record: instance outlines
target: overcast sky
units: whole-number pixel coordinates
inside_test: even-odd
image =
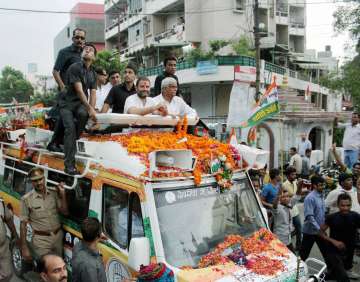
[[[51,72],[54,60],[53,55],[53,40],[56,35],[69,21],[69,14],[54,14],[5,11],[0,9],[0,36],[1,40],[0,59],[0,70],[6,65],[10,65],[26,73],[27,71],[27,64],[33,62],[38,64],[38,74],[50,74]],[[335,56],[342,57],[345,55],[343,48],[347,40],[345,36],[334,37],[332,25],[333,20],[332,15],[335,8],[335,4],[329,4],[330,0],[307,0],[307,37],[306,41],[308,49],[324,50],[324,45],[331,45]],[[40,10],[46,10],[69,11],[79,0],[12,0],[10,1],[0,0],[0,8],[14,8]],[[102,3],[105,1],[99,0],[85,0],[82,2],[97,3]],[[325,4],[313,4],[320,1],[325,1]]]

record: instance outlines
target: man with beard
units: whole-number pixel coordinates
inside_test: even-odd
[[[72,45],[71,45],[60,50],[57,57],[53,70],[53,76],[58,86],[59,92],[57,99],[57,103],[52,109],[49,114],[55,121],[54,133],[50,142],[47,148],[51,151],[60,152],[62,151],[59,145],[64,141],[62,140],[64,128],[61,118],[59,116],[59,109],[58,102],[65,89],[66,81],[66,73],[69,67],[74,63],[81,61],[81,55],[82,51],[85,41],[86,31],[77,27],[73,32]]]
[[[61,98],[59,103],[60,107],[60,114],[65,128],[64,139],[64,148],[65,158],[64,162],[65,166],[64,172],[70,175],[74,175],[79,174],[75,165],[76,141],[84,130],[89,117],[96,122],[96,112],[93,106],[96,102],[96,74],[92,66],[96,55],[96,49],[94,45],[90,43],[86,43],[82,53],[82,61],[74,64],[68,69],[67,78],[68,83],[66,93]],[[88,93],[90,93],[90,97],[88,97]],[[76,122],[75,124],[74,118],[76,118]]]
[[[43,169],[39,168],[33,168],[28,174],[34,189],[26,194],[21,198],[20,219],[20,240],[23,259],[28,262],[32,261],[32,253],[35,259],[50,252],[53,252],[61,256],[63,252],[63,243],[62,245],[63,234],[59,217],[59,212],[67,216],[68,212],[67,204],[64,187],[62,183],[58,185],[55,191],[47,188]],[[32,241],[29,245],[26,239],[27,224],[30,224],[33,232]]]
[[[153,99],[149,97],[150,91],[150,80],[146,77],[139,77],[136,84],[137,93],[130,96],[126,99],[124,107],[124,114],[135,114],[140,115],[155,114],[159,114],[165,116],[167,115],[167,111],[165,105],[161,103],[156,104],[156,103]]]
[[[41,281],[48,282],[67,282],[67,279],[68,275],[66,265],[63,259],[59,256],[55,254],[44,254],[40,259],[38,263],[38,269],[40,273]]]

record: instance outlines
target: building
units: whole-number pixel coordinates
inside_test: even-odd
[[[209,40],[237,40],[243,35],[248,36],[252,41],[253,19],[252,1],[243,0],[195,0],[119,0],[113,1],[105,0],[105,37],[107,49],[118,49],[123,56],[136,57],[138,62],[143,64],[147,67],[155,66],[160,63],[167,52],[171,51],[181,55],[181,47],[188,45],[199,46],[206,50],[208,46]],[[306,13],[304,1],[300,0],[276,0],[270,1],[260,0],[259,11],[259,21],[266,32],[261,40],[261,45],[264,50],[262,56],[271,58],[274,63],[281,63],[282,54],[290,52],[301,55],[305,49],[305,31]]]
[[[105,45],[104,36],[104,4],[77,3],[70,11],[70,20],[68,24],[57,34],[54,40],[54,58],[56,58],[59,50],[65,47],[70,45],[72,42],[72,33],[75,28],[81,28],[87,31],[86,37],[86,41],[94,43],[98,51],[104,49]]]

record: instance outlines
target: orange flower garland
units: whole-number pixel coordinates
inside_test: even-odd
[[[230,235],[225,238],[224,242],[219,244],[214,250],[201,258],[197,267],[202,268],[231,262],[228,256],[222,255],[225,250],[238,244],[240,249],[246,254],[247,260],[245,267],[257,274],[264,275],[274,275],[279,271],[283,271],[285,268],[283,264],[280,260],[264,255],[265,252],[272,251],[272,244],[276,242],[276,238],[269,230],[262,228],[248,238],[245,238],[239,235]],[[288,255],[284,254],[276,253],[276,255],[285,257]]]
[[[194,136],[186,133],[188,125],[187,124],[187,118],[185,117],[183,121],[178,123],[177,127],[177,132],[143,131],[119,135],[113,136],[91,136],[87,138],[91,141],[96,141],[101,142],[110,141],[114,141],[119,143],[126,148],[130,154],[135,154],[141,158],[148,168],[148,154],[155,150],[190,149],[197,158],[196,166],[193,171],[194,181],[197,186],[201,183],[201,175],[210,173],[209,164],[211,159],[221,156],[225,156],[228,163],[234,169],[239,168],[232,155],[231,145],[227,144],[224,144],[214,139]],[[161,175],[165,175],[165,173],[161,173]]]

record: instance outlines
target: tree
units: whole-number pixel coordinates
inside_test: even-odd
[[[338,33],[342,33],[345,31],[349,31],[351,37],[356,43],[356,50],[358,54],[354,58],[347,61],[342,67],[341,77],[340,81],[333,82],[343,90],[346,94],[350,94],[352,96],[353,104],[355,108],[360,109],[360,79],[359,81],[360,73],[360,6],[360,2],[352,2],[338,8],[333,15],[335,20],[334,24],[334,28]]]
[[[29,102],[30,96],[34,94],[34,90],[31,84],[25,77],[21,71],[16,70],[10,66],[6,66],[1,72],[0,83],[0,103],[11,103],[14,97],[18,102]]]
[[[120,61],[118,54],[115,53],[108,50],[102,50],[97,53],[96,60],[94,64],[95,67],[101,67],[105,69],[108,73],[112,70],[118,70],[116,71],[122,72],[125,68],[126,64],[121,62]]]
[[[44,104],[45,107],[49,107],[54,106],[56,99],[57,93],[58,95],[58,90],[56,89],[50,89],[46,91],[46,93],[35,92],[35,94],[31,96],[30,101],[30,105],[34,105],[40,103]]]
[[[253,57],[255,57],[255,51],[252,47],[251,49],[251,45],[247,37],[243,36],[238,39],[240,40],[234,42],[231,44],[232,48],[238,56],[239,55]]]

